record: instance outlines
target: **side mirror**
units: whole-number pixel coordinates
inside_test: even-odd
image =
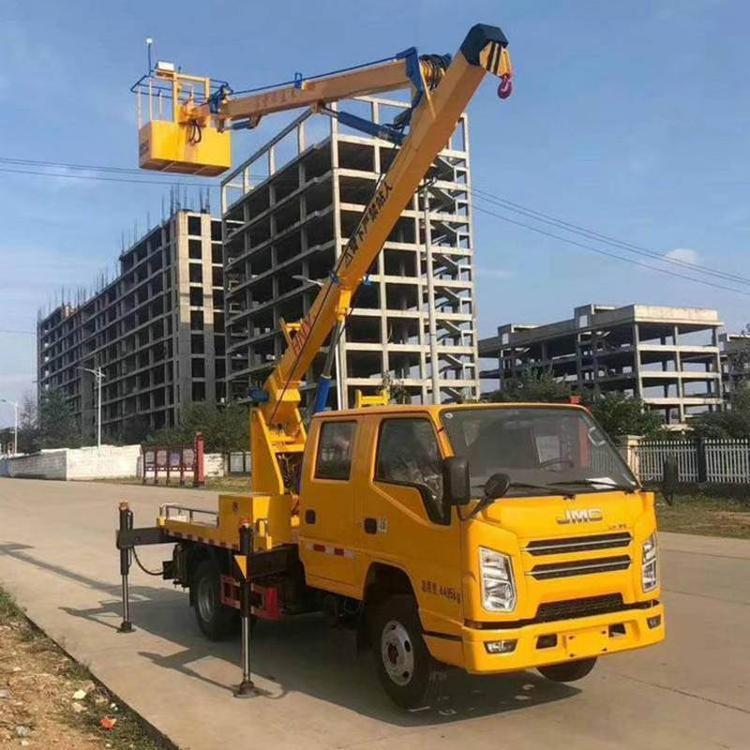
[[[454,456],[444,459],[443,466],[444,491],[451,504],[459,506],[468,504],[471,499],[471,486],[469,470],[469,464],[466,458]]]
[[[663,475],[661,489],[662,494],[668,505],[673,505],[674,497],[679,487],[679,474],[677,460],[673,457],[669,457],[664,461],[663,468]]]
[[[511,479],[506,473],[494,473],[487,481],[484,488],[485,496],[488,499],[497,499],[503,497],[508,491],[511,485]]]

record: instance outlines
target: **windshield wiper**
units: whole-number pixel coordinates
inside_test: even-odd
[[[510,487],[537,489],[550,492],[554,494],[559,494],[570,498],[574,497],[574,493],[566,490],[562,490],[561,487],[566,483],[559,483],[556,485],[538,484],[532,483],[512,481]]]
[[[610,489],[616,489],[624,491],[633,492],[639,487],[636,485],[627,485],[615,482],[605,478],[580,478],[582,479],[562,481],[557,484],[561,486],[569,486],[582,484],[594,487],[600,486]]]
[[[568,498],[572,498],[576,495],[568,490],[563,489],[559,486],[529,483],[525,482],[511,481],[509,487],[512,488],[525,488],[541,490],[550,494],[558,494]],[[472,518],[495,501],[502,498],[495,498],[485,496],[479,500],[477,504],[467,518]],[[472,489],[484,489],[484,484],[472,485]]]

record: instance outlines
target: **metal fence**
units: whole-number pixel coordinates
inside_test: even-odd
[[[707,481],[711,482],[734,483],[750,483],[750,439],[725,440],[719,439],[706,439],[704,443],[706,463]]]
[[[688,483],[714,483],[727,484],[750,483],[750,438],[732,439],[711,438],[711,439],[676,440],[642,440],[628,447],[628,460],[632,469],[643,482],[662,481],[664,464],[667,459],[673,459],[677,462],[679,480]]]

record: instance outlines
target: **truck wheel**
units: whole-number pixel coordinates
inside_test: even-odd
[[[192,581],[194,608],[198,625],[205,636],[211,640],[221,640],[236,633],[239,625],[239,613],[235,608],[221,604],[220,587],[220,572],[215,562],[209,558],[200,562],[197,567]]]
[[[386,692],[396,705],[405,709],[422,708],[433,693],[439,672],[438,666],[430,654],[424,641],[416,603],[413,597],[408,595],[397,595],[389,598],[379,606],[374,615],[372,633],[372,644],[380,680]]]
[[[597,661],[596,657],[540,667],[537,670],[546,678],[553,681],[566,683],[576,681],[588,675],[593,669]]]

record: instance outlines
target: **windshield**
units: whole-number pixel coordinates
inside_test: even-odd
[[[487,408],[446,410],[441,413],[442,420],[456,456],[468,458],[472,489],[480,494],[487,480],[495,473],[506,473],[513,482],[507,495],[540,495],[540,488],[548,485],[562,487],[567,491],[603,491],[614,488],[635,489],[637,483],[632,473],[604,432],[584,410],[545,407]]]

